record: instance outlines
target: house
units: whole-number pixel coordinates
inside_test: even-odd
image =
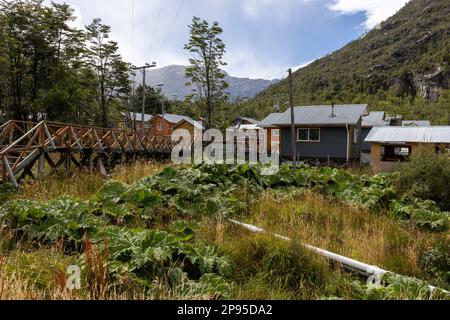
[[[144,125],[142,125],[142,113],[136,112],[121,112],[122,116],[124,117],[124,121],[119,124],[119,127],[123,129],[127,128],[129,129],[133,129],[135,128],[137,132],[142,132],[142,128],[144,127],[145,131],[148,131],[150,125],[149,124],[153,116],[149,114],[144,114]]]
[[[409,157],[415,153],[420,145],[427,145],[436,148],[443,148],[450,149],[450,126],[433,126],[429,127],[374,127],[364,141],[371,143],[371,165],[375,171],[390,171],[398,167],[399,163],[406,161]]]
[[[187,116],[170,114],[159,114],[153,117],[150,122],[150,134],[153,136],[170,136],[174,130],[175,126],[183,122],[185,127],[193,130],[194,126],[200,126],[203,130],[203,125],[200,123]]]
[[[363,117],[362,120],[362,132],[361,136],[362,140],[362,152],[365,153],[370,153],[371,147],[370,143],[364,141],[374,126],[375,127],[384,126],[388,126],[389,122],[386,118],[386,113],[383,111],[372,111],[368,115]]]
[[[239,117],[233,122],[233,126],[244,125],[254,125],[258,124],[259,121],[252,118],[244,117]]]
[[[265,130],[267,146],[267,150],[270,152],[271,151],[272,143],[280,143],[280,129],[276,126],[273,124],[284,114],[282,113],[272,113],[264,119],[258,123],[258,126],[264,129]]]
[[[309,159],[341,161],[359,161],[361,154],[361,129],[362,117],[369,114],[367,105],[321,105],[319,106],[304,106],[294,107],[294,112],[296,140],[296,157],[299,159]],[[280,128],[281,137],[280,156],[291,160],[293,151],[291,144],[291,110],[290,108],[274,121],[273,125]]]
[[[185,119],[183,119],[173,126],[173,131],[179,129],[184,129],[188,131],[193,139],[195,138],[196,134],[200,133],[201,134],[203,133],[204,129],[204,127],[202,123],[198,121],[193,120],[189,118],[191,120]]]

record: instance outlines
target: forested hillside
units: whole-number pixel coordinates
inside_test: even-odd
[[[411,118],[427,118],[439,124],[449,123],[450,97],[449,90],[450,32],[450,6],[448,0],[413,0],[392,17],[360,38],[350,43],[341,49],[318,60],[306,67],[295,72],[293,76],[294,85],[294,103],[299,104],[344,103],[369,103],[372,110],[376,109],[399,113]],[[247,104],[246,113],[250,116],[264,117],[270,112],[274,103],[278,100],[283,104],[287,99],[288,84],[285,80],[268,88]]]

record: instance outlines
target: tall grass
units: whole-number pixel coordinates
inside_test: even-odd
[[[352,281],[351,275],[343,273],[339,270],[329,266],[325,260],[309,251],[294,241],[289,243],[275,238],[268,234],[253,234],[241,229],[222,220],[204,219],[202,228],[198,236],[200,240],[215,244],[221,252],[231,257],[235,264],[235,271],[232,277],[234,285],[231,295],[233,299],[267,299],[271,300],[332,298],[338,296],[344,298],[356,298],[356,293],[351,285]]]
[[[253,209],[253,213],[249,221],[269,231],[289,237],[296,241],[312,245],[370,264],[377,265],[391,271],[411,276],[423,277],[420,264],[421,253],[427,248],[432,247],[438,239],[445,237],[445,235],[421,231],[412,226],[404,225],[383,215],[378,215],[352,208],[312,192],[307,191],[290,199],[280,198],[269,192],[265,194]]]
[[[144,177],[153,175],[163,169],[168,164],[153,162],[139,161],[132,164],[120,165],[113,169],[109,177],[105,177],[98,173],[86,173],[78,171],[68,172],[57,172],[40,181],[29,181],[21,186],[18,193],[10,196],[10,198],[21,199],[33,199],[42,201],[46,201],[64,196],[70,196],[84,200],[88,199],[99,190],[108,179],[113,179],[124,183],[131,184]]]

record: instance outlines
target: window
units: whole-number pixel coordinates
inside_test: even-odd
[[[280,134],[279,129],[273,129],[272,132],[272,136],[275,137],[279,137]]]
[[[410,156],[411,152],[411,147],[409,146],[400,146],[384,145],[386,146],[382,146],[381,151],[382,161],[387,162],[402,162],[404,161]]]
[[[297,141],[306,142],[320,142],[320,129],[316,128],[300,128],[298,129],[297,130]]]
[[[156,128],[158,132],[159,131],[162,131],[163,129],[163,125],[161,124],[157,124]]]

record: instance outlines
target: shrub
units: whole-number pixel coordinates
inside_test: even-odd
[[[431,148],[425,147],[420,147],[416,153],[411,157],[411,161],[403,165],[400,170],[400,189],[405,193],[409,193],[424,200],[429,199],[434,200],[443,210],[450,210],[450,158],[448,154],[437,155]]]

